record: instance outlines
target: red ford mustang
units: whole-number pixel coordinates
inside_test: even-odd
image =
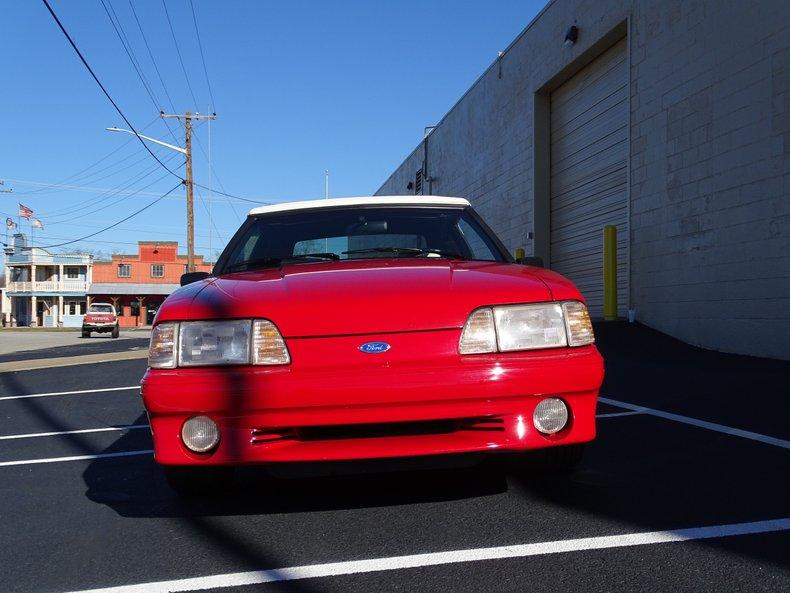
[[[189,273],[156,314],[142,393],[153,434],[155,455],[175,489],[186,493],[228,480],[235,465],[406,457],[477,452],[524,451],[548,447],[557,466],[568,466],[578,459],[581,443],[594,439],[596,398],[603,376],[603,362],[595,346],[591,323],[583,298],[571,282],[556,273],[514,260],[465,199],[422,196],[337,199],[279,204],[254,209],[220,257],[212,273]]]

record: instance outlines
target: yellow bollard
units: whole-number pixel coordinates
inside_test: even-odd
[[[616,320],[618,307],[617,298],[617,228],[613,225],[605,225],[603,232],[603,273],[604,295],[604,320],[609,321]]]
[[[523,259],[525,256],[525,252],[524,248],[516,248],[515,251],[515,258],[516,260]]]

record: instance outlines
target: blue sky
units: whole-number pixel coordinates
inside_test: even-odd
[[[52,1],[52,5],[95,71],[133,124],[144,133],[173,143],[171,133],[157,116],[159,105],[166,110],[218,112],[210,134],[215,187],[241,197],[268,202],[324,197],[324,170],[329,168],[331,196],[372,194],[419,141],[424,127],[436,122],[544,5],[544,1],[513,0],[412,2],[194,1],[214,104],[204,75],[189,0],[166,0],[187,75],[182,71],[161,0],[135,0],[134,8],[164,82],[164,90],[146,49],[128,0],[103,0],[114,11],[155,99],[149,98],[109,20],[101,0]],[[0,177],[14,193],[0,193],[0,214],[15,216],[18,201],[32,208],[46,228],[36,233],[36,245],[51,245],[92,233],[130,214],[176,185],[131,136],[104,131],[106,127],[124,125],[69,46],[41,2],[19,1],[4,5],[0,52],[5,56],[0,101]],[[138,216],[92,239],[52,251],[77,248],[105,253],[134,252],[136,240],[176,240],[185,245],[183,191],[178,191]],[[210,230],[207,191],[196,199],[196,243],[198,254],[218,251],[252,205],[215,195],[210,202],[213,224]],[[208,185],[208,128],[204,123],[196,130],[195,181]],[[174,167],[180,163],[179,154],[156,148],[156,153]],[[171,125],[180,144],[184,132]]]

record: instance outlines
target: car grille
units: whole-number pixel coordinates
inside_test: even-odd
[[[434,420],[426,421],[315,426],[288,428],[258,428],[252,430],[251,439],[252,444],[263,444],[287,440],[310,441],[343,440],[348,439],[365,439],[389,437],[401,437],[446,434],[465,431],[486,431],[501,432],[505,431],[503,418],[494,417],[478,417],[447,420]]]

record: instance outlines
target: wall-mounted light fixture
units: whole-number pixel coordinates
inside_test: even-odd
[[[566,47],[570,47],[574,45],[578,39],[579,30],[577,26],[573,25],[567,30],[565,37],[563,45]]]

